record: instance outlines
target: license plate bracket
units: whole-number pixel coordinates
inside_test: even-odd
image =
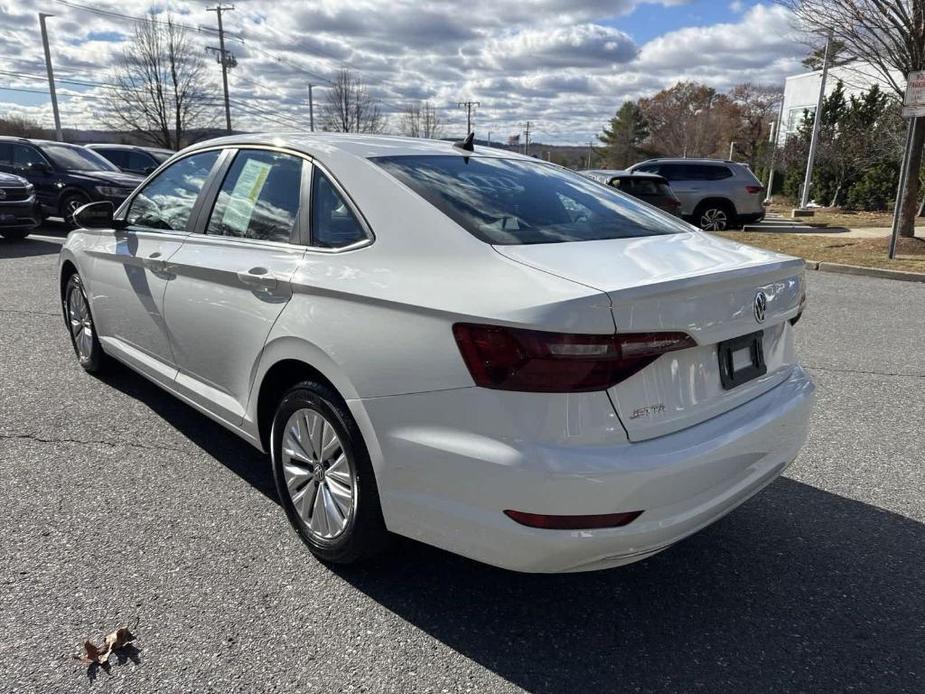
[[[764,358],[762,340],[764,331],[759,331],[721,342],[717,344],[721,384],[724,389],[729,390],[765,374],[767,370]]]

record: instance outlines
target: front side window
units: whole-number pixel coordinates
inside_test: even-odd
[[[338,248],[351,245],[367,238],[366,233],[349,206],[325,174],[316,168],[313,180],[311,204],[312,230],[312,245],[325,248]]]
[[[642,237],[687,232],[688,228],[673,218],[573,172],[539,162],[483,157],[469,157],[452,155],[416,156],[375,157],[375,162],[479,239],[492,244],[511,245]]]
[[[189,156],[178,161],[163,171],[137,194],[131,203],[126,219],[129,225],[166,230],[185,231],[197,198],[218,156],[219,151],[211,151]]]
[[[303,159],[288,154],[254,150],[242,150],[237,155],[225,178],[214,207],[206,233],[211,234],[279,242],[289,242],[298,216]]]
[[[35,148],[30,146],[14,144],[12,147],[12,165],[17,168],[22,169],[27,168],[30,164],[43,165],[47,165],[47,162]]]

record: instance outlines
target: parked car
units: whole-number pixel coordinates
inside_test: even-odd
[[[12,174],[0,173],[0,236],[7,239],[23,239],[36,227],[41,223],[42,216],[35,198],[35,188],[26,179]]]
[[[708,159],[677,159],[662,158],[649,160],[630,166],[629,171],[655,173],[667,179],[673,191],[681,202],[681,216],[703,229],[709,231],[721,231],[760,221],[765,216],[764,197],[765,189],[747,166],[738,162]]]
[[[60,216],[70,225],[75,209],[90,202],[107,200],[118,206],[136,186],[144,179],[140,176],[123,173],[101,156],[83,147],[59,142],[12,137],[0,137],[0,171],[16,174],[28,180],[34,187],[43,216]]]
[[[84,146],[102,156],[122,171],[139,175],[146,176],[151,173],[175,153],[171,150],[130,145],[112,144],[89,144]]]
[[[499,566],[531,572],[582,571],[626,564],[650,556],[718,519],[773,481],[796,456],[806,436],[814,386],[794,356],[794,325],[804,308],[803,261],[717,238],[582,176],[531,158],[470,144],[375,136],[321,134],[231,136],[188,147],[114,211],[108,202],[84,206],[60,254],[60,299],[78,362],[91,373],[116,358],[269,454],[281,503],[297,533],[319,559],[347,563],[376,553],[394,532]]]
[[[668,181],[663,177],[657,174],[616,170],[595,169],[580,172],[586,176],[617,189],[674,215],[680,215],[681,203],[672,191]]]

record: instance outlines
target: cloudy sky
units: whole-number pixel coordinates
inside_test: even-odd
[[[502,139],[521,130],[525,121],[531,121],[534,141],[564,144],[586,144],[625,99],[648,95],[679,80],[698,80],[722,90],[742,81],[781,85],[785,76],[799,72],[807,48],[796,39],[788,13],[768,0],[473,0],[314,0],[310,2],[236,0],[236,11],[225,13],[225,28],[236,35],[227,44],[239,61],[229,75],[235,128],[273,130],[308,127],[308,83],[314,82],[316,106],[324,97],[323,83],[344,66],[361,74],[388,113],[398,113],[408,103],[425,98],[438,107],[448,136],[465,130],[465,113],[455,106],[468,98],[482,103],[474,118],[478,136]],[[169,11],[192,30],[200,47],[217,44],[214,34],[196,28],[215,26],[215,13],[205,11],[211,3],[171,0],[0,0],[0,114],[19,113],[52,124],[37,12],[55,13],[48,23],[63,127],[101,127],[98,83],[109,83],[116,58],[133,30],[132,16]],[[211,59],[208,65],[216,96],[221,95],[220,67]]]

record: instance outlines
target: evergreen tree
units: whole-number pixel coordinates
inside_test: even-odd
[[[642,153],[639,147],[648,135],[648,126],[640,108],[635,102],[627,101],[620,108],[598,138],[605,145],[604,152],[604,158],[607,166],[614,168],[626,168],[639,160]]]

